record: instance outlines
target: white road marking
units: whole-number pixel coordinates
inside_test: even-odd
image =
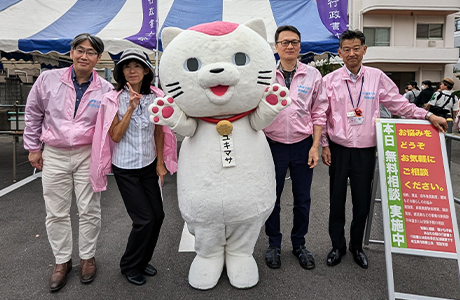
[[[180,243],[179,248],[179,252],[195,252],[194,248],[195,244],[195,238],[189,231],[186,223],[184,221],[184,225],[183,229]]]
[[[39,172],[26,178],[7,187],[1,190],[0,191],[0,197],[1,197],[17,189],[34,180],[42,176],[42,174],[43,173]]]

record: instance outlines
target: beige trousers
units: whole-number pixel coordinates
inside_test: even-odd
[[[70,215],[70,210],[72,199],[72,191],[75,191],[76,199],[76,203],[79,215],[79,255],[81,259],[89,259],[95,256],[97,238],[101,229],[101,224],[100,193],[94,193],[89,178],[89,166],[90,162],[91,144],[80,149],[67,151],[54,148],[50,146],[45,146],[43,153],[43,171],[42,175],[43,193],[46,209],[46,227],[49,241],[56,260],[56,264],[64,263],[70,260],[72,255],[72,231]]]

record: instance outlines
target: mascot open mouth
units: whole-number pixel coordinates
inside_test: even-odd
[[[210,89],[214,95],[219,96],[219,97],[224,95],[227,91],[229,87],[230,86],[216,85],[218,86],[210,87]]]

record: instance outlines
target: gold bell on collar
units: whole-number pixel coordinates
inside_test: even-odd
[[[231,122],[227,120],[222,120],[218,122],[216,126],[216,129],[219,134],[223,136],[225,135],[229,135],[232,131],[233,130],[233,126]]]

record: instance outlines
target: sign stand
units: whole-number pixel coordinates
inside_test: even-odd
[[[378,157],[376,157],[375,169],[373,178],[372,187],[371,200],[368,217],[366,224],[364,239],[364,245],[367,246],[371,243],[375,243],[382,244],[385,242],[381,240],[370,240],[370,235],[374,213],[374,210],[375,202],[379,202],[382,200],[380,199],[376,199],[377,189],[379,182],[379,174]]]
[[[380,188],[381,192],[387,274],[388,292],[389,299],[442,299],[432,297],[396,292],[394,286],[392,259],[392,253],[433,257],[456,259],[460,270],[459,236],[454,204],[454,200],[447,158],[444,134],[439,132],[427,121],[403,119],[376,119]]]

